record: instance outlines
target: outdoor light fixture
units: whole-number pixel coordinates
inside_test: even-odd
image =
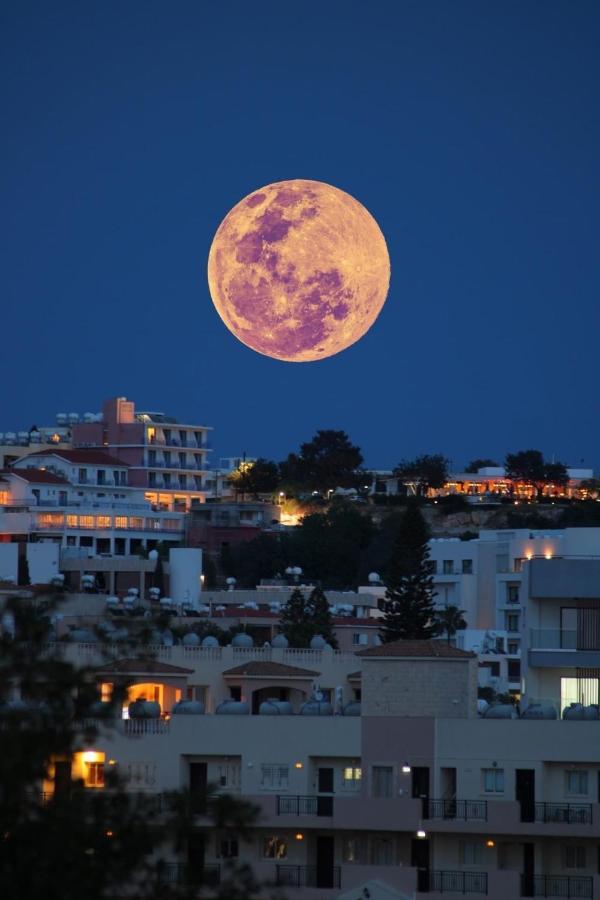
[[[416,834],[417,838],[421,839],[425,839],[427,836],[427,832],[423,829],[421,828],[417,830]]]
[[[302,841],[304,838],[304,837],[303,833],[296,833],[295,835],[295,839],[298,841]]]
[[[302,769],[303,767],[303,763],[299,761],[298,760],[295,764],[295,768],[298,769]]]
[[[408,774],[411,772],[411,768],[408,762],[405,762],[402,767],[402,773],[404,774]]]
[[[495,847],[495,841],[491,839],[488,839],[486,842],[486,847],[491,849]]]

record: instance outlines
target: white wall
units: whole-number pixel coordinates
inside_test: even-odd
[[[53,542],[41,542],[39,543],[29,543],[26,547],[26,554],[29,570],[31,584],[48,584],[59,572],[59,560],[60,544]]]
[[[11,580],[17,583],[18,567],[18,544],[14,543],[0,543],[0,580],[4,581]]]

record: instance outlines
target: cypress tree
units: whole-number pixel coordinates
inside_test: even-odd
[[[430,570],[428,541],[430,536],[427,524],[417,505],[411,504],[407,508],[399,526],[393,545],[392,556],[388,565],[385,580],[386,587],[384,609],[385,615],[380,637],[384,643],[402,639],[432,639],[437,633],[434,602],[435,593]]]
[[[311,639],[315,633],[311,606],[310,602],[299,588],[295,588],[292,592],[282,609],[280,619],[280,625],[281,631],[288,640],[290,646],[294,648],[305,648],[309,646]]]
[[[334,628],[333,621],[328,600],[321,588],[315,586],[310,595],[308,601],[313,627],[313,634],[322,636],[333,648],[337,648],[337,640],[334,633]]]

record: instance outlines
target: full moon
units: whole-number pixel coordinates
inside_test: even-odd
[[[360,339],[376,320],[388,294],[390,265],[385,239],[375,220],[362,204],[345,192],[325,183],[309,180],[288,180],[263,187],[244,198],[229,212],[217,230],[209,253],[208,270],[209,289],[216,309],[229,330],[245,345],[262,354],[284,361],[307,362],[322,359],[342,351]]]

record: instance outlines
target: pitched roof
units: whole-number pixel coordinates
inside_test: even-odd
[[[173,665],[156,660],[130,659],[122,659],[100,667],[95,671],[99,674],[141,674],[146,675],[150,674],[163,675],[184,675],[193,674],[194,670]]]
[[[45,470],[33,468],[17,469],[3,470],[2,475],[14,475],[30,483],[65,484],[69,484],[67,479],[52,472]]]
[[[276,662],[266,661],[250,661],[241,665],[234,667],[223,672],[223,677],[238,676],[261,678],[271,677],[294,678],[311,678],[320,674],[316,671],[288,665]]]
[[[92,464],[108,465],[126,468],[129,468],[129,464],[124,462],[109,454],[100,448],[79,448],[81,449],[53,450],[42,450],[29,454],[21,459],[28,459],[34,457],[52,455],[71,463]]]
[[[426,658],[441,658],[464,659],[475,658],[476,654],[456,648],[441,640],[399,640],[367,649],[359,652],[355,655],[362,657],[397,658],[415,657]]]

